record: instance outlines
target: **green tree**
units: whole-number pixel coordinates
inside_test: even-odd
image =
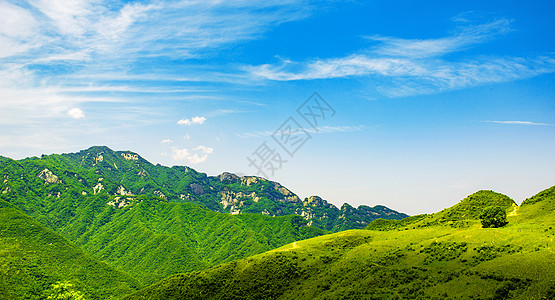
[[[46,299],[61,300],[85,300],[83,294],[79,291],[74,289],[73,284],[63,281],[65,282],[58,282],[52,285],[52,288],[48,291],[48,295]]]
[[[481,221],[483,228],[496,228],[501,227],[507,224],[507,218],[505,209],[499,206],[491,206],[485,208],[480,216]]]

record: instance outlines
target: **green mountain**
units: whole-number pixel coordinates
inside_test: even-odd
[[[125,299],[555,299],[555,255],[553,248],[555,233],[555,186],[516,206],[509,197],[489,191],[480,191],[462,200],[459,204],[435,214],[411,217],[400,221],[376,220],[364,230],[350,230],[296,242],[268,252],[201,271],[176,275],[131,295]],[[483,228],[478,218],[481,211],[491,205],[506,207],[509,224],[500,228]]]
[[[142,182],[133,176],[142,163],[149,171],[142,169],[137,173],[146,172],[155,174],[159,181],[172,183],[207,177],[190,169],[181,179],[173,178],[175,174],[188,169],[183,167],[168,168],[149,164],[126,152],[118,153],[112,151],[94,155],[94,162],[88,160],[89,155],[80,156],[75,154],[45,156],[17,161],[7,159],[0,166],[0,198],[16,206],[42,224],[52,229],[98,259],[139,280],[141,284],[150,284],[173,274],[201,269],[266,251],[294,241],[328,233],[318,228],[306,226],[307,221],[301,217],[292,215],[275,217],[247,213],[236,215],[215,212],[188,200],[180,199],[181,203],[171,202],[161,192],[154,180],[147,178]],[[143,190],[150,189],[151,193],[136,195],[128,190],[126,183],[139,185]]]
[[[371,207],[365,206],[354,208],[346,204],[339,209],[316,195],[303,200],[282,185],[259,177],[249,176],[240,177],[230,173],[224,173],[218,176],[212,177],[184,166],[166,167],[152,164],[133,152],[125,151],[113,151],[106,147],[97,146],[75,153],[52,155],[25,159],[17,162],[26,170],[22,176],[34,186],[46,186],[41,189],[34,189],[38,197],[49,196],[62,197],[68,192],[93,194],[105,193],[112,196],[120,196],[114,200],[113,205],[124,205],[124,196],[135,195],[145,195],[159,197],[169,202],[184,203],[184,202],[197,203],[214,211],[234,214],[253,213],[274,216],[282,216],[294,214],[300,215],[307,220],[308,224],[329,231],[338,231],[348,229],[363,228],[373,220],[380,218],[387,219],[401,219],[408,216],[382,206]],[[9,169],[14,172],[13,162],[7,166],[0,165],[0,169]],[[6,189],[15,183],[7,181],[0,188]],[[25,207],[26,211],[33,211],[32,207]],[[33,204],[22,204],[24,206]]]
[[[44,299],[48,297],[62,294],[71,295],[77,298],[81,296],[87,299],[110,299],[127,294],[138,288],[138,282],[126,274],[117,271],[106,264],[96,260],[60,236],[23,213],[14,206],[0,199],[0,299]]]

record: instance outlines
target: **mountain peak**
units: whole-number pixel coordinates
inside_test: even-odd
[[[91,153],[97,154],[95,153],[108,152],[114,152],[113,150],[106,146],[92,146],[85,150],[80,151],[82,152]]]
[[[315,195],[311,196],[310,196],[303,201],[303,202],[307,202],[308,204],[312,206],[319,207],[327,206],[328,202],[320,197]]]

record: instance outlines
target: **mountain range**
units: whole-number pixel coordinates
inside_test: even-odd
[[[360,228],[376,218],[402,218],[407,216],[381,206],[353,208],[346,204],[340,210],[315,195],[302,201],[294,193],[277,183],[258,177],[239,177],[229,173],[211,177],[187,167],[167,167],[151,164],[135,153],[113,151],[106,147],[92,147],[77,153],[33,157],[17,161],[7,158],[0,159],[0,199],[10,203],[32,218],[90,254],[97,260],[133,277],[142,285],[151,284],[172,274],[197,270],[264,252],[294,241],[327,234],[327,229]]]
[[[354,208],[345,203],[340,209],[315,195],[302,200],[279,183],[253,176],[240,177],[230,173],[210,177],[187,167],[168,167],[151,164],[131,151],[113,151],[106,147],[92,147],[77,153],[46,155],[18,160],[0,157],[0,295],[2,299],[170,299],[416,299],[472,298],[477,299],[551,299],[555,294],[555,263],[552,246],[555,235],[555,187],[545,190],[518,205],[507,196],[491,191],[478,191],[451,207],[434,214],[408,216],[382,206]],[[480,217],[484,209],[492,206],[498,207],[508,215],[508,224],[500,228],[481,228]]]
[[[209,176],[184,166],[167,167],[150,163],[137,154],[129,151],[115,151],[103,146],[97,146],[75,153],[52,155],[44,155],[40,158],[34,157],[12,162],[28,169],[25,173],[35,185],[45,183],[47,187],[37,193],[46,192],[46,196],[63,196],[65,189],[73,189],[84,195],[106,194],[112,196],[110,205],[120,208],[129,204],[136,195],[146,195],[158,197],[168,202],[183,203],[197,203],[213,211],[234,214],[249,213],[262,214],[271,216],[300,215],[312,226],[334,232],[347,229],[363,228],[376,218],[391,219],[401,219],[408,216],[380,205],[374,207],[362,206],[355,208],[346,203],[340,209],[317,196],[311,196],[302,200],[295,194],[280,184],[260,177],[250,176],[240,177],[230,173],[223,173],[217,176]],[[0,187],[4,190],[9,189],[12,182],[4,182]]]

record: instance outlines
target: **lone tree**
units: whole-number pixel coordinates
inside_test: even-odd
[[[507,218],[505,209],[499,206],[491,206],[485,208],[480,216],[481,221],[483,228],[496,228],[501,227],[507,224]]]

